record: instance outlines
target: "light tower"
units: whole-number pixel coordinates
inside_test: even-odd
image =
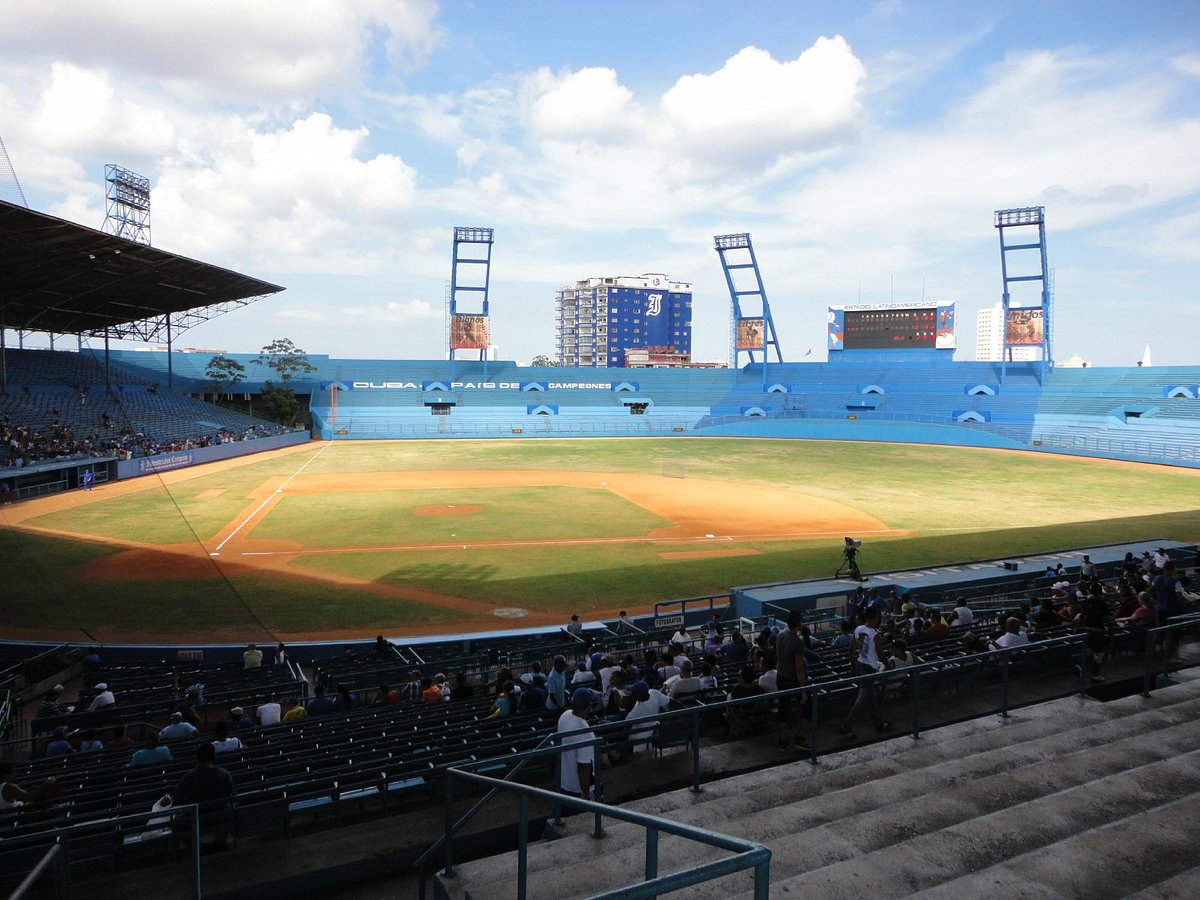
[[[457,350],[476,350],[484,364],[483,377],[487,379],[488,351],[490,339],[489,301],[490,265],[493,242],[493,229],[478,227],[454,227],[452,269],[448,300],[450,316],[449,355],[452,373]],[[471,298],[478,295],[478,303],[470,301],[468,312],[459,312],[460,299]]]
[[[782,356],[767,297],[749,232],[714,236],[714,248],[718,252],[730,294],[732,307],[732,325],[731,329],[732,363],[735,371],[739,368],[740,354],[746,353],[750,362],[755,362],[755,352],[762,354],[764,390],[767,382],[767,360],[769,348],[773,348],[776,360],[782,364]],[[734,273],[749,269],[753,274],[753,286],[740,290]],[[748,313],[743,307],[748,300],[750,308]]]
[[[1051,281],[1047,261],[1044,207],[996,210],[994,223],[999,235],[1001,254],[1003,293],[1002,298],[1003,331],[1001,377],[1003,383],[1013,347],[1041,346],[1041,373],[1044,381],[1046,368],[1053,365],[1051,354]],[[1013,304],[1012,286],[1033,285],[1038,291],[1036,297],[1027,291],[1019,303]],[[1006,240],[1006,230],[1015,229],[1015,240]],[[1012,268],[1023,274],[1012,274]],[[1030,259],[1036,251],[1036,261]]]
[[[102,231],[147,246],[151,245],[150,206],[150,188],[149,179],[114,164],[106,164],[105,169],[106,195],[106,216]]]

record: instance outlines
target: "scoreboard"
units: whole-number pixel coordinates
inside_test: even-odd
[[[828,318],[829,350],[890,349],[953,349],[955,345],[954,304],[922,303],[902,305],[830,307]]]

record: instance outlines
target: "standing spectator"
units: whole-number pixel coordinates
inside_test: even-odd
[[[1182,595],[1183,591],[1182,585],[1177,576],[1174,562],[1168,560],[1164,565],[1161,573],[1153,578],[1152,589],[1155,599],[1155,609],[1159,626],[1167,626],[1173,616],[1177,616],[1183,612],[1185,608]],[[1168,656],[1175,657],[1179,640],[1177,630],[1167,632],[1166,644]]]
[[[262,651],[253,643],[249,643],[246,648],[243,654],[243,661],[244,669],[256,669],[261,667],[263,656]]]
[[[1080,569],[1080,573],[1081,579],[1091,579],[1096,577],[1096,566],[1090,559],[1090,555],[1084,553]]]
[[[803,614],[801,610],[792,610],[788,612],[787,626],[776,639],[777,663],[776,687],[781,692],[796,689],[808,683],[807,661],[804,652],[802,629]],[[779,729],[778,748],[782,751],[792,750],[800,752],[808,752],[809,748],[805,734],[807,727],[805,723],[811,719],[811,713],[808,708],[809,698],[806,693],[794,696],[783,696],[778,699],[777,718]],[[798,715],[793,715],[792,702],[799,704]]]
[[[566,659],[561,655],[556,655],[553,660],[552,668],[546,680],[547,697],[546,702],[546,710],[553,715],[560,715],[566,708]]]
[[[100,682],[94,686],[98,692],[89,706],[87,711],[92,712],[115,704],[115,696],[106,682]]]
[[[389,658],[393,655],[392,646],[382,635],[377,635],[373,650],[374,655],[381,658]]]
[[[854,632],[855,644],[851,651],[853,674],[863,676],[875,674],[883,668],[884,639],[878,628],[880,616],[878,606],[872,606],[865,614],[865,624],[857,627]],[[883,732],[890,728],[890,724],[881,718],[878,708],[878,686],[873,681],[860,681],[857,698],[839,729],[839,734],[846,739],[853,739],[855,734],[849,729],[855,717],[865,704],[877,730]]]
[[[184,775],[173,794],[174,806],[181,806],[194,803],[201,804],[216,800],[233,797],[235,793],[234,781],[228,771],[215,765],[216,751],[212,743],[201,743],[196,749],[196,767],[190,772]],[[214,847],[224,847],[227,835],[227,826],[222,818],[222,824],[216,828],[214,836]]]
[[[589,799],[593,771],[594,747],[590,742],[595,736],[588,724],[587,718],[593,702],[592,692],[586,688],[579,688],[572,693],[571,708],[563,712],[559,718],[557,728],[561,747],[568,748],[559,754],[560,768],[559,786],[562,794],[578,796],[585,800]],[[563,825],[564,806],[557,804],[551,818],[556,828]]]
[[[621,609],[614,631],[617,635],[626,635],[634,632],[634,627],[626,611]]]
[[[288,665],[288,654],[285,646],[283,642],[278,642],[274,654],[274,664],[276,667],[280,667]]]

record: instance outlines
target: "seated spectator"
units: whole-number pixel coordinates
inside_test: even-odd
[[[569,635],[582,638],[584,627],[577,614],[572,614],[569,623],[565,629]]]
[[[990,642],[994,649],[1009,649],[1030,644],[1028,635],[1021,629],[1021,621],[1015,617],[1009,617],[1006,622],[1005,633],[998,638]]]
[[[679,646],[681,648],[690,645],[692,637],[689,633],[685,624],[681,624],[676,633],[674,633],[670,640],[670,644]]]
[[[192,738],[199,730],[192,724],[184,719],[182,713],[175,712],[171,715],[169,724],[162,728],[159,732],[159,740],[165,742]]]
[[[1037,611],[1034,615],[1033,621],[1036,628],[1040,630],[1050,630],[1062,624],[1062,620],[1056,608],[1052,597],[1045,597],[1040,603]]]
[[[455,678],[455,686],[451,689],[450,698],[453,701],[459,701],[472,699],[474,695],[474,689],[468,682],[465,672],[457,672]]]
[[[93,699],[87,711],[92,712],[111,706],[115,704],[115,695],[109,688],[108,684],[103,681],[95,685],[95,690],[99,692]]]
[[[540,660],[534,660],[531,664],[529,670],[520,676],[520,682],[524,685],[533,685],[535,676],[542,673],[542,668]]]
[[[61,798],[61,790],[56,783],[56,779],[52,776],[48,778],[37,788],[31,791],[24,790],[12,778],[14,766],[10,760],[2,760],[0,764],[0,813],[27,805],[46,802]]]
[[[722,645],[720,651],[722,662],[730,667],[744,663],[749,657],[750,648],[745,638],[739,630],[731,630],[730,640]]]
[[[227,770],[216,766],[216,751],[212,743],[200,743],[196,751],[196,768],[184,775],[173,794],[173,802],[176,807],[194,803],[203,804],[216,800],[233,797],[235,793],[234,781]],[[214,846],[219,847],[224,846],[227,836],[227,824],[223,817],[214,834]]]
[[[661,664],[657,652],[653,649],[647,649],[644,653],[643,664],[637,669],[638,680],[644,681],[651,687],[661,686],[662,680],[660,668]]]
[[[854,641],[852,632],[853,628],[851,620],[847,619],[843,619],[839,624],[839,634],[833,638],[829,645],[831,649],[847,649],[851,647]]]
[[[133,753],[129,763],[129,767],[138,767],[162,764],[172,761],[172,755],[169,748],[160,744],[156,733],[149,733],[146,738],[143,747]]]
[[[322,684],[318,684],[314,689],[314,696],[310,699],[306,705],[306,711],[309,716],[320,716],[325,715],[334,711],[334,701],[326,695],[326,687]]]
[[[105,748],[119,748],[132,746],[135,742],[127,736],[127,730],[125,725],[118,725],[113,731],[112,735],[109,740],[105,743]]]
[[[921,664],[925,661],[912,653],[902,639],[893,640],[889,649],[889,657],[884,661],[887,668],[892,669],[905,668]]]
[[[339,684],[336,688],[336,692],[337,696],[333,699],[333,710],[336,712],[348,712],[355,708],[356,702],[354,696],[345,685]]]
[[[931,641],[941,640],[947,636],[949,632],[949,625],[938,610],[931,608],[928,612],[928,618],[924,632],[926,640]]]
[[[265,726],[269,726],[279,724],[282,718],[282,708],[276,695],[272,694],[267,702],[259,706],[256,713],[260,725]]]
[[[644,682],[638,681],[630,686],[630,699],[634,702],[626,717],[627,721],[639,718],[653,716],[666,709],[670,702],[670,698],[663,693],[650,687]],[[629,738],[632,743],[641,743],[649,740],[653,734],[653,727],[642,730],[632,731]]]
[[[960,626],[971,626],[973,623],[973,612],[970,608],[966,599],[959,597],[953,610],[952,624]]]
[[[246,648],[243,654],[243,661],[244,669],[256,669],[261,667],[263,656],[262,651],[256,647],[255,643],[249,643]]]
[[[674,700],[678,702],[693,697],[702,690],[700,678],[693,675],[693,668],[690,660],[685,660],[680,669],[680,674],[669,679],[664,683],[664,691]]]
[[[228,720],[226,723],[226,728],[228,732],[246,731],[253,728],[255,724],[253,720],[245,714],[243,707],[240,706],[230,707]]]
[[[971,654],[987,652],[990,649],[988,643],[983,637],[972,632],[968,631],[963,637],[963,648],[966,653]]]
[[[489,712],[488,718],[502,718],[511,716],[517,708],[518,698],[514,690],[514,683],[510,680],[506,680],[500,685],[499,690]]]
[[[421,689],[420,699],[423,703],[432,704],[440,704],[446,700],[440,686],[435,685],[432,678],[426,676],[421,679]]]
[[[574,689],[582,687],[588,687],[599,686],[597,680],[596,675],[587,668],[587,661],[581,660],[570,682],[570,687]]]
[[[243,742],[236,736],[230,736],[227,731],[226,723],[222,721],[217,723],[214,729],[214,738],[212,745],[216,753],[232,752],[242,750],[244,746]]]
[[[757,672],[753,666],[743,665],[739,672],[739,678],[731,692],[731,698],[738,699],[766,694],[766,690],[759,684]]]
[[[46,693],[37,710],[38,718],[70,714],[76,707],[62,703],[62,696],[65,688],[60,684],[56,684]]]
[[[282,720],[283,723],[294,723],[307,718],[307,711],[299,702],[296,698],[287,698],[285,701],[286,710],[283,715]]]
[[[1138,607],[1130,616],[1117,618],[1115,623],[1126,628],[1134,627],[1151,628],[1157,626],[1157,615],[1154,605],[1154,599],[1152,594],[1148,592],[1141,592],[1138,596]]]
[[[422,680],[423,676],[419,669],[414,669],[410,671],[409,679],[400,690],[400,699],[404,701],[419,701],[423,689]]]
[[[97,752],[104,749],[104,745],[101,741],[97,739],[95,729],[87,729],[81,733],[78,750],[82,753]]]
[[[716,690],[719,686],[718,680],[714,672],[713,666],[708,660],[704,660],[701,664],[700,673],[698,680],[702,691]]]
[[[91,646],[89,649],[83,660],[84,664],[90,666],[99,666],[101,662],[101,658],[97,647]]]
[[[394,705],[400,702],[400,696],[399,692],[393,689],[386,683],[381,683],[378,693],[371,700],[369,705],[372,707],[378,707]]]
[[[547,692],[545,686],[546,678],[540,671],[533,674],[533,679],[529,686],[519,694],[519,708],[522,713],[540,715],[545,709],[547,698]]]
[[[767,692],[775,692],[778,690],[777,681],[776,658],[773,652],[763,654],[760,660],[760,676],[758,680],[759,685]]]
[[[375,656],[382,658],[389,658],[394,657],[392,645],[381,635],[377,635],[373,651]]]
[[[64,725],[59,725],[54,729],[51,742],[47,745],[45,753],[45,758],[52,758],[67,755],[74,752],[74,748],[68,738],[69,728]]]

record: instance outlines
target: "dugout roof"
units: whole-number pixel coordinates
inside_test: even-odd
[[[102,335],[106,332],[114,337],[156,340],[169,329],[174,336],[195,325],[285,289],[280,286],[95,230],[0,200],[0,326],[11,329],[69,334]]]

